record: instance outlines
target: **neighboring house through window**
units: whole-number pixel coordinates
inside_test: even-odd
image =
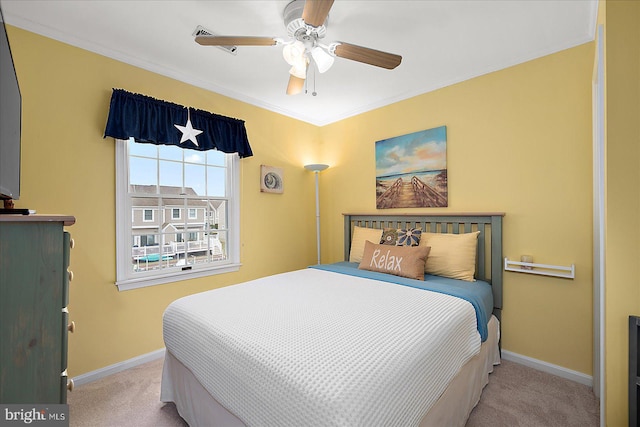
[[[237,154],[226,154],[216,150],[203,151],[189,150],[176,146],[145,144],[130,139],[117,141],[117,285],[122,290],[181,280],[237,270],[239,265],[239,211],[238,172],[239,160]]]

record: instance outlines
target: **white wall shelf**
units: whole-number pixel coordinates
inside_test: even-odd
[[[505,256],[504,263],[504,270],[507,271],[557,277],[571,279],[575,279],[575,266],[573,263],[570,267],[533,263],[529,263],[509,260]]]

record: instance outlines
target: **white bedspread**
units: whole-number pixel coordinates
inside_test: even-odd
[[[468,302],[454,297],[404,286],[314,269],[305,269],[259,279],[182,298],[172,303],[164,313],[164,338],[167,349],[188,368],[214,398],[249,426],[415,426],[435,402],[458,371],[481,348],[474,309]]]

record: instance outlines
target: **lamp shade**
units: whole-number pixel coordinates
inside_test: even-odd
[[[330,165],[322,164],[307,164],[309,165],[305,165],[304,168],[310,171],[315,172],[320,172],[328,168],[329,166]]]
[[[306,63],[302,63],[304,64],[299,64],[292,66],[289,72],[291,75],[296,77],[300,79],[306,79],[306,69],[307,71]]]
[[[324,50],[322,47],[316,46],[311,50],[311,54],[317,66],[320,73],[323,73],[330,69],[334,62],[335,58]]]
[[[296,66],[304,58],[305,50],[305,45],[300,41],[298,40],[293,43],[285,45],[283,49],[283,56],[286,62],[292,66]]]

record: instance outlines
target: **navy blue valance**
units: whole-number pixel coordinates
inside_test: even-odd
[[[206,111],[189,108],[169,102],[155,99],[144,95],[136,94],[119,89],[113,89],[107,123],[104,136],[127,140],[132,136],[137,142],[161,145],[175,145],[180,147],[202,151],[214,149],[227,153],[238,153],[241,158],[253,156],[246,132],[244,121],[215,114]],[[183,133],[175,125],[186,126],[188,118],[193,128],[203,132],[196,136],[197,144],[188,139],[180,143]]]

